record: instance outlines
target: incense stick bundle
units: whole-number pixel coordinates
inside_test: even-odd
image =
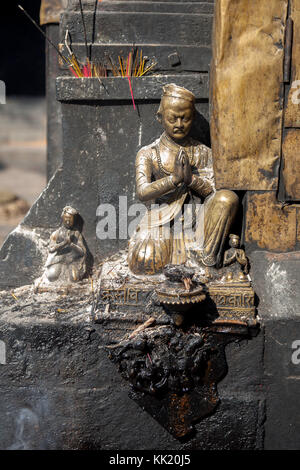
[[[79,3],[83,26],[85,46],[86,50],[86,59],[84,64],[81,64],[74,53],[71,49],[70,44],[68,44],[69,36],[68,30],[66,31],[65,40],[65,46],[68,53],[69,57],[64,56],[56,45],[51,41],[40,27],[35,21],[21,5],[17,5],[20,9],[41,33],[47,41],[56,51],[58,55],[67,66],[74,77],[79,78],[94,78],[107,77],[108,75],[108,69],[110,69],[114,77],[128,78],[133,101],[134,102],[130,77],[141,77],[145,75],[153,69],[157,63],[153,63],[145,68],[147,58],[143,56],[143,52],[138,50],[138,48],[130,52],[127,57],[118,56],[118,65],[115,64],[111,56],[107,56],[108,65],[100,63],[92,63],[88,46],[86,28],[83,12],[82,1],[79,0]]]
[[[158,63],[153,63],[145,68],[147,58],[143,56],[142,49],[140,52],[137,48],[134,52],[129,52],[128,57],[118,56],[118,66],[114,63],[111,57],[109,55],[108,59],[112,72],[113,76],[117,77],[119,76],[124,78],[129,76],[130,77],[139,77],[143,76],[152,70]]]

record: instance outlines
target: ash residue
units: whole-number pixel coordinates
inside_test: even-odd
[[[1,312],[0,317],[0,321],[7,321],[11,323],[26,322],[47,322],[51,323],[56,322],[79,323],[89,323],[93,320],[91,315],[93,302],[93,293],[90,286],[86,282],[86,288],[75,288],[66,293],[53,292],[35,293],[33,286],[25,286],[9,291],[0,291]]]
[[[170,391],[179,395],[190,392],[194,388],[205,384],[208,367],[208,363],[212,357],[219,354],[218,345],[214,343],[214,338],[207,335],[204,331],[194,327],[187,331],[179,330],[173,326],[169,325],[149,328],[131,340],[124,341],[109,350],[111,359],[118,364],[119,370],[124,378],[130,381],[135,390],[153,395],[161,395]]]

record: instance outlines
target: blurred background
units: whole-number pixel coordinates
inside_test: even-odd
[[[46,110],[45,87],[45,42],[43,37],[17,6],[19,2],[39,24],[40,0],[6,0],[1,8],[0,25],[1,56],[0,65],[0,80],[6,84],[6,104],[0,104],[0,247],[10,231],[14,229],[23,218],[29,208],[46,186]]]

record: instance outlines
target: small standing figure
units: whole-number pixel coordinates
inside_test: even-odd
[[[230,239],[229,244],[231,249],[226,250],[224,256],[224,261],[223,263],[224,267],[228,266],[234,263],[238,263],[239,267],[238,280],[242,281],[246,280],[246,276],[249,271],[249,263],[244,250],[240,248],[240,237],[234,234],[230,234],[229,239]],[[227,281],[233,281],[233,273],[229,273],[225,276]]]
[[[76,227],[76,219],[79,212],[70,206],[66,206],[63,210],[61,216],[62,220],[62,224],[59,229],[52,233],[50,238],[49,253],[45,268],[45,275],[49,282],[59,281],[62,283],[75,282],[81,280],[84,276],[86,272],[86,260],[87,254],[85,245],[81,233]]]

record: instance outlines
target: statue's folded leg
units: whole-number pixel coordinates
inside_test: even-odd
[[[153,275],[162,271],[163,267],[171,261],[172,255],[172,235],[168,227],[160,226],[148,230],[144,229],[138,228],[136,232],[131,239],[129,243],[128,264],[131,271],[136,274]]]
[[[57,281],[58,280],[60,276],[62,271],[62,267],[61,264],[60,264],[56,263],[58,264],[53,264],[47,267],[46,268],[46,275],[47,279],[51,282]]]
[[[76,263],[75,263],[69,267],[70,273],[70,281],[75,282],[76,282],[82,279],[84,275],[85,271],[85,265],[84,268],[82,262],[78,262]]]
[[[208,200],[204,215],[204,241],[202,259],[204,264],[208,266],[220,266],[225,241],[229,234],[231,226],[236,215],[239,203],[238,196],[233,191],[227,190],[219,190]]]

